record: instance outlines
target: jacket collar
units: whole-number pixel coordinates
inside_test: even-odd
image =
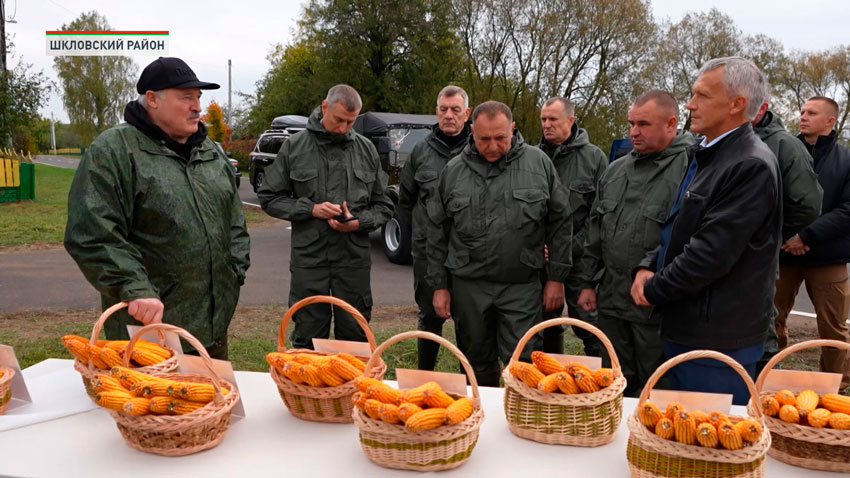
[[[702,167],[704,163],[711,160],[717,152],[721,151],[731,145],[737,142],[741,138],[749,134],[754,134],[752,124],[749,122],[743,124],[723,137],[718,141],[706,147],[702,147],[700,142],[694,144],[690,149],[691,152]]]
[[[198,122],[198,130],[189,137],[185,143],[179,143],[173,139],[151,120],[143,106],[136,101],[131,101],[125,106],[124,115],[125,121],[139,130],[148,141],[144,142],[140,141],[140,147],[145,144],[146,152],[157,154],[175,155],[187,161],[191,159],[193,150],[203,145],[207,136],[207,129],[203,123]]]
[[[801,133],[797,136],[799,140],[803,142],[809,152],[815,160],[819,159],[827,154],[827,152],[831,150],[835,143],[837,138],[835,130],[833,130],[827,135],[819,135],[814,145],[809,144],[805,139],[804,135]]]

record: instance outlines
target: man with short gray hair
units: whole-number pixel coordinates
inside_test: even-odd
[[[652,306],[661,319],[661,334],[667,358],[696,349],[713,349],[729,355],[743,365],[753,377],[757,360],[761,358],[772,309],[778,253],[781,242],[781,180],[778,165],[772,152],[753,132],[751,123],[761,105],[760,91],[766,79],[751,61],[738,57],[711,59],[701,68],[686,108],[690,111],[693,131],[703,134],[704,138],[694,152],[661,232],[660,245],[647,255],[635,271],[631,294],[637,305]],[[673,389],[725,393],[731,393],[735,404],[745,404],[749,396],[746,386],[731,368],[714,360],[683,362],[668,372]]]
[[[374,146],[369,140],[353,131],[352,127],[362,105],[360,97],[355,89],[347,85],[336,85],[329,90],[326,99],[311,114],[306,129],[291,136],[282,146],[272,166],[266,168],[266,180],[257,193],[262,206],[269,215],[292,222],[290,269],[291,275],[289,306],[308,296],[331,295],[352,304],[368,321],[371,315],[372,299],[370,281],[370,243],[368,234],[382,226],[392,216],[393,205],[386,193],[387,179]],[[329,338],[332,312],[329,304],[316,304],[300,310],[293,316],[292,345],[296,348],[313,348],[312,338]],[[340,340],[366,341],[365,333],[348,313],[333,306],[334,338]]]

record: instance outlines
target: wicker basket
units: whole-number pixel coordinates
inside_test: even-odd
[[[649,379],[642,392],[634,411],[626,422],[630,432],[627,447],[627,457],[632,477],[647,478],[677,478],[681,477],[712,478],[748,478],[763,477],[765,456],[770,445],[771,441],[760,406],[755,409],[753,415],[756,420],[760,422],[764,431],[757,442],[739,450],[724,450],[684,444],[660,437],[639,422],[638,410],[648,398],[651,390],[661,376],[675,365],[686,361],[703,358],[710,358],[718,360],[728,365],[740,375],[745,382],[753,398],[757,396],[754,384],[744,368],[732,358],[719,352],[707,350],[695,350],[673,357],[662,364]],[[740,418],[730,417],[731,422],[736,423]]]
[[[511,431],[518,436],[541,443],[583,446],[599,446],[613,441],[622,417],[623,393],[626,386],[626,381],[621,371],[618,359],[611,343],[601,330],[588,323],[572,318],[556,318],[535,325],[521,338],[509,363],[517,361],[528,341],[540,331],[546,328],[563,324],[577,326],[590,332],[600,339],[611,358],[615,379],[612,384],[596,392],[567,395],[563,394],[542,392],[515,378],[509,371],[510,364],[503,370],[502,375],[505,384],[504,401],[505,415]]]
[[[772,436],[772,445],[768,453],[771,457],[788,464],[804,468],[836,472],[850,473],[850,430],[840,430],[828,428],[816,428],[809,426],[789,423],[773,417],[766,416],[765,420]],[[763,386],[768,374],[776,364],[794,352],[810,348],[826,346],[850,350],[850,343],[833,340],[811,340],[794,344],[782,350],[768,362],[757,379],[755,386],[761,396],[771,395],[776,391],[764,391]],[[754,410],[752,400],[747,407],[751,414]]]
[[[368,458],[380,466],[398,469],[421,471],[438,471],[456,468],[465,462],[471,454],[478,439],[479,429],[484,417],[476,380],[470,364],[458,348],[445,339],[432,333],[420,331],[408,331],[391,337],[376,349],[366,366],[366,371],[374,371],[381,361],[381,355],[386,348],[404,339],[417,338],[432,340],[447,348],[458,358],[467,375],[472,390],[473,414],[462,422],[452,425],[445,425],[435,429],[416,432],[408,432],[403,425],[389,423],[371,418],[355,408],[353,416],[354,422],[358,427],[361,445]]]
[[[133,337],[128,345],[128,351],[132,349],[139,337],[146,332],[153,330],[172,331],[184,338],[199,352],[207,368],[207,375],[165,372],[150,373],[155,376],[179,381],[188,381],[213,384],[215,391],[214,400],[203,407],[183,415],[152,415],[134,416],[119,411],[109,410],[122,436],[129,446],[141,451],[168,456],[183,456],[214,447],[220,443],[230,423],[231,413],[239,398],[239,393],[233,384],[220,378],[213,369],[211,359],[202,344],[193,336],[185,330],[172,325],[159,323],[142,327]],[[221,394],[222,386],[231,391],[226,395]],[[129,362],[129,356],[125,356],[124,361],[125,367]]]
[[[4,366],[0,366],[0,384],[0,415],[4,414],[7,410],[10,404],[12,396],[11,383],[15,373],[13,369]]]
[[[74,367],[81,375],[86,392],[93,401],[96,395],[92,386],[91,381],[96,375],[105,371],[94,366],[91,362],[85,363],[75,358]],[[155,365],[133,368],[141,372],[146,373],[169,372],[173,371],[177,369],[177,354],[175,350],[167,347],[164,347],[172,353],[172,357]],[[91,345],[95,345],[104,323],[112,314],[119,310],[128,306],[128,302],[120,302],[106,309],[94,324],[90,340]],[[159,339],[160,345],[165,346],[164,337],[161,333]]]
[[[296,383],[288,379],[274,367],[270,365],[270,374],[276,385],[283,402],[293,415],[304,420],[333,423],[352,423],[352,405],[351,396],[357,389],[352,381],[336,387],[313,387]],[[358,310],[343,300],[330,296],[313,296],[301,300],[291,306],[282,318],[278,338],[278,351],[289,353],[308,353],[318,355],[327,355],[307,349],[285,349],[285,331],[288,323],[296,311],[305,306],[318,303],[327,303],[335,305],[352,315],[365,333],[371,351],[375,351],[376,345],[375,338],[366,320]],[[370,371],[372,377],[382,379],[387,367],[382,359],[374,370]],[[357,357],[366,362],[370,357]]]

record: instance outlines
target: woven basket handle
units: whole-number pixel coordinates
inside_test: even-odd
[[[821,339],[816,339],[793,344],[783,349],[771,358],[765,366],[757,378],[755,385],[756,389],[761,392],[767,376],[774,366],[791,354],[801,350],[818,347],[833,347],[850,351],[850,344],[842,341]]]
[[[205,347],[190,333],[184,329],[170,324],[162,323],[155,323],[144,326],[137,331],[131,338],[123,358],[123,363],[124,367],[129,367],[129,363],[131,356],[131,352],[139,339],[147,332],[155,330],[160,331],[173,332],[183,338],[197,350],[202,358],[207,372],[208,377],[212,379],[216,400],[220,400],[222,396],[219,383],[222,379],[214,370],[211,359]]]
[[[283,316],[279,330],[278,341],[278,350],[282,352],[285,348],[285,333],[286,327],[292,317],[297,310],[308,305],[319,303],[327,303],[338,306],[353,316],[358,324],[365,333],[371,351],[375,351],[377,345],[373,334],[366,320],[359,311],[348,303],[336,297],[324,295],[318,295],[305,298],[297,302],[290,307]]]
[[[458,359],[466,374],[469,380],[473,395],[476,399],[480,399],[477,381],[473,369],[464,354],[453,344],[444,338],[433,333],[416,330],[396,334],[381,344],[373,353],[366,364],[365,371],[371,371],[376,365],[383,352],[390,346],[406,339],[413,338],[419,338],[433,341],[446,348]]]
[[[90,345],[96,345],[98,337],[106,320],[113,314],[119,310],[129,306],[128,302],[118,302],[102,312],[100,316],[94,324],[90,340]],[[165,337],[162,331],[158,331],[159,344],[165,347]],[[89,360],[88,366],[92,366],[91,360]]]
[[[527,331],[519,341],[515,350],[511,358],[511,362],[516,362],[530,339],[541,330],[558,325],[570,325],[579,327],[590,332],[598,338],[605,347],[611,359],[613,369],[620,371],[620,365],[612,344],[605,334],[601,330],[589,323],[576,319],[568,317],[556,318],[544,321],[534,326]]]
[[[731,367],[734,371],[738,373],[744,381],[751,396],[753,405],[756,412],[756,418],[762,418],[762,407],[759,399],[759,395],[753,382],[749,375],[742,365],[729,356],[719,352],[711,350],[695,350],[672,357],[665,362],[651,375],[643,389],[639,398],[638,407],[642,405],[649,397],[650,392],[660,378],[671,368],[681,363],[692,360],[704,358],[711,358],[722,362]]]

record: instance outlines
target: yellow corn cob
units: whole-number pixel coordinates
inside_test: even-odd
[[[140,348],[134,348],[131,352],[131,359],[137,363],[142,366],[149,366],[157,364],[165,360],[162,356],[151,352],[149,350]]]
[[[299,384],[305,383],[305,379],[301,376],[300,371],[300,365],[294,359],[284,364],[283,372],[286,377],[293,382]]]
[[[373,398],[381,402],[396,405],[400,403],[399,400],[401,396],[402,392],[386,384],[380,382],[369,386],[366,393],[369,398]]]
[[[334,372],[341,378],[347,382],[361,375],[361,372],[357,368],[341,358],[335,356],[330,358],[330,363]]]
[[[157,343],[149,341],[145,339],[141,339],[136,342],[135,347],[143,349],[162,356],[167,359],[171,357],[171,352],[167,349]],[[130,342],[128,340],[127,344]]]
[[[698,425],[696,432],[696,439],[701,446],[709,448],[716,448],[718,444],[717,432],[715,428],[711,423],[706,422]]]
[[[397,406],[393,404],[387,403],[383,403],[378,410],[379,418],[384,421],[391,424],[400,423],[399,410]]]
[[[672,421],[674,420],[676,415],[681,411],[685,410],[685,407],[681,403],[673,401],[668,403],[665,410],[665,416]]]
[[[399,403],[408,402],[415,404],[420,407],[424,406],[425,391],[440,386],[435,382],[427,382],[411,389],[403,390],[399,398]]]
[[[113,367],[122,365],[122,359],[118,352],[108,348],[104,347],[98,351],[99,358],[103,363],[107,365],[107,369],[111,369]]]
[[[657,423],[655,427],[655,433],[659,436],[665,439],[673,439],[675,433],[673,423],[669,418],[663,416]]]
[[[364,407],[365,411],[369,417],[376,420],[380,419],[380,410],[383,404],[383,403],[375,399],[370,398],[365,400]]]
[[[139,382],[156,381],[168,381],[168,380],[143,373],[129,368],[121,367],[114,367],[110,370],[110,374],[120,382],[123,387],[129,390],[132,385]]]
[[[99,346],[108,348],[120,354],[123,354],[130,340],[106,340],[102,342],[98,341]]]
[[[574,376],[576,382],[580,390],[585,393],[590,393],[599,391],[599,386],[593,377],[592,372],[588,374],[588,373],[582,370],[577,370]]]
[[[724,423],[728,422],[728,418],[726,414],[720,411],[713,411],[709,413],[709,422],[717,429]]]
[[[335,387],[340,386],[346,383],[344,380],[335,373],[334,373],[332,365],[330,364],[330,360],[326,360],[321,363],[317,368],[319,376],[324,383],[331,387]]]
[[[688,412],[682,409],[674,418],[674,434],[676,441],[686,444],[691,445],[695,444],[696,440],[696,423],[694,417]]]
[[[536,388],[539,383],[545,376],[538,368],[529,363],[516,361],[510,364],[509,369],[511,374],[518,379],[524,382],[528,387]]]
[[[824,408],[817,408],[808,414],[808,423],[812,426],[816,428],[821,428],[827,426],[829,422],[829,418],[832,412]]]
[[[537,388],[540,391],[549,393],[558,391],[558,373],[566,373],[564,372],[549,374],[539,381]]]
[[[100,354],[101,348],[96,345],[93,345],[88,342],[85,346],[89,358],[94,366],[100,369],[104,370],[108,370],[111,368],[100,358]]]
[[[126,393],[128,390],[121,386],[117,379],[105,374],[97,374],[93,380],[92,378],[92,386],[95,392],[114,391],[118,391]]]
[[[533,351],[531,354],[531,359],[534,365],[545,375],[549,375],[561,372],[565,370],[564,365],[554,358],[547,354],[541,351]]]
[[[431,408],[446,408],[456,401],[438,386],[427,389],[424,392],[424,401],[427,406]]]
[[[708,414],[701,410],[695,410],[690,412],[694,418],[697,426],[703,423],[706,423],[710,421],[710,418]]]
[[[759,438],[762,432],[761,424],[755,420],[751,419],[744,419],[735,424],[734,426],[736,430],[740,435],[744,441],[751,443],[755,443]]]
[[[787,405],[796,405],[796,398],[794,394],[789,390],[781,390],[776,392],[775,396],[780,405],[780,406]]]
[[[149,408],[150,402],[150,398],[135,397],[125,402],[124,406],[122,411],[128,414],[136,416],[146,415],[150,412]]]
[[[157,414],[176,415],[180,415],[193,412],[194,411],[205,406],[206,404],[198,402],[194,402],[172,397],[164,397],[159,396],[150,398],[149,410],[153,413]]]
[[[737,450],[743,448],[743,441],[741,436],[737,429],[733,425],[728,422],[724,422],[717,430],[718,440],[723,447],[729,450]]]
[[[311,364],[319,358],[319,356],[313,354],[303,353],[297,353],[294,357],[295,362],[302,364]]]
[[[835,412],[847,414],[850,414],[850,397],[841,395],[834,393],[826,393],[821,398],[821,407],[829,410],[835,413]]]
[[[581,392],[574,378],[567,372],[561,372],[556,375],[556,381],[558,388],[562,393],[567,394],[576,394]]]
[[[804,424],[808,422],[808,416],[809,410],[804,408],[802,408],[798,405],[793,406],[797,409],[798,415],[798,423]]]
[[[657,405],[649,401],[645,401],[640,407],[638,411],[638,417],[641,423],[650,428],[654,429],[660,419],[664,416]]]
[[[96,403],[102,407],[114,410],[122,411],[125,403],[134,397],[128,392],[122,392],[115,390],[110,391],[106,391],[98,393],[95,398]]]
[[[366,395],[362,392],[357,391],[352,394],[351,399],[353,405],[359,408],[365,412],[364,406],[366,398],[367,399]]]
[[[88,342],[86,339],[75,335],[65,335],[61,340],[63,344],[76,359],[84,363],[88,361],[88,354],[85,347]]]
[[[811,390],[804,390],[799,393],[796,398],[796,406],[800,409],[804,409],[808,411],[812,411],[817,408],[819,401],[819,395],[815,391]]]
[[[276,352],[271,352],[266,355],[266,360],[269,364],[277,369],[281,372],[284,364],[292,359],[293,355],[284,353]]]
[[[567,363],[564,367],[566,371],[567,371],[574,377],[577,371],[582,371],[589,375],[592,375],[592,371],[588,367],[581,363],[572,361]]]
[[[169,390],[171,386],[178,382],[154,381],[147,381],[145,382],[137,382],[131,386],[131,392],[138,397],[144,397],[148,398],[154,396],[169,396]]]
[[[800,418],[799,412],[795,406],[790,404],[786,404],[781,406],[779,413],[779,417],[780,419],[789,423],[798,423]]]
[[[369,386],[377,384],[383,384],[383,382],[377,379],[370,377],[364,376],[360,376],[355,378],[355,386],[358,391],[366,393],[368,390]]]
[[[592,375],[595,382],[596,382],[600,389],[609,386],[614,380],[614,374],[612,369],[608,368],[601,368],[593,371]]]
[[[399,418],[405,423],[411,416],[423,410],[417,405],[413,403],[408,402],[400,403],[399,410]]]
[[[768,416],[774,417],[778,415],[780,407],[778,400],[773,396],[763,396],[761,400],[762,406],[764,413]]]
[[[473,409],[472,401],[466,397],[462,397],[450,405],[446,410],[446,423],[450,425],[459,423],[471,416]]]
[[[429,408],[416,413],[408,418],[405,423],[407,430],[413,432],[434,429],[444,424],[446,419],[446,409],[442,408]]]
[[[846,430],[850,430],[850,415],[840,412],[834,412],[829,416],[828,420],[830,427],[835,429]]]
[[[317,367],[313,364],[300,364],[300,374],[310,387],[322,387],[326,386],[320,375]]]
[[[215,394],[215,390],[213,385],[209,383],[187,382],[173,382],[167,389],[167,395],[189,401],[205,403],[212,401]],[[220,389],[222,395],[227,395],[230,391],[224,387]]]
[[[365,370],[365,363],[356,357],[350,354],[342,352],[335,355],[352,365],[362,374]]]

